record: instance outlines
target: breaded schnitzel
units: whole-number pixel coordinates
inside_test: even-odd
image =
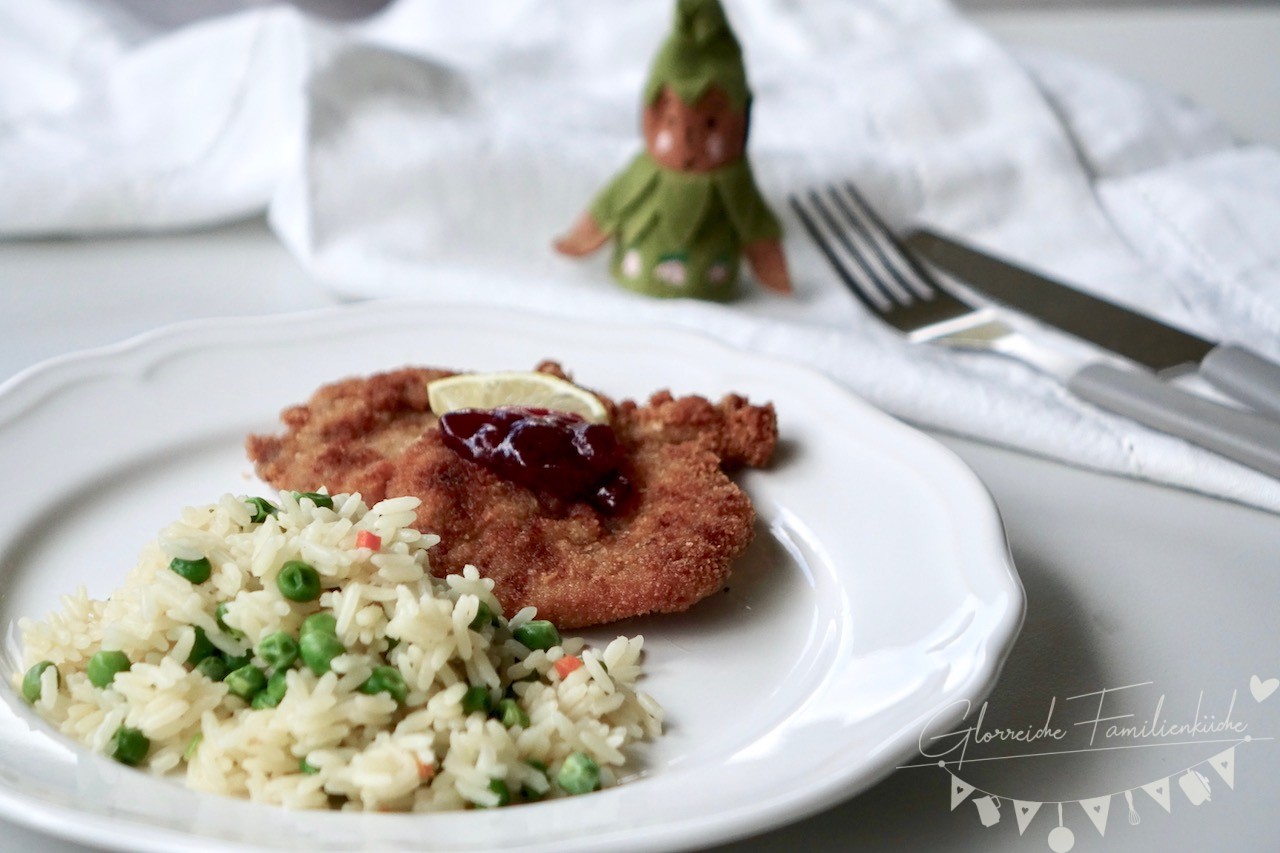
[[[755,514],[748,496],[724,474],[727,469],[768,464],[778,436],[772,405],[751,405],[742,396],[728,395],[715,405],[704,398],[658,392],[645,405],[603,398],[615,434],[627,453],[635,498],[628,510],[619,516],[603,515],[586,502],[558,500],[501,478],[445,446],[427,400],[427,382],[453,373],[425,368],[407,368],[366,378],[348,379],[319,389],[307,404],[290,407],[281,414],[287,431],[281,436],[250,436],[246,446],[260,476],[277,488],[311,491],[325,486],[331,493],[359,491],[370,504],[389,496],[415,495],[422,499],[416,527],[442,537],[430,557],[435,574],[453,573],[472,563],[495,582],[495,593],[509,615],[528,605],[562,628],[583,627],[648,613],[682,611],[723,586],[732,562],[751,542]],[[566,379],[558,364],[547,362],[537,368]]]

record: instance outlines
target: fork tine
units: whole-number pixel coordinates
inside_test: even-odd
[[[843,197],[835,186],[828,190],[834,203],[840,210],[848,224],[862,236],[872,252],[895,282],[915,298],[926,300],[936,298],[939,289],[932,276],[917,263],[914,258],[902,245],[885,222],[880,217],[851,182],[845,182],[841,187],[844,191]]]
[[[908,285],[903,275],[893,263],[891,249],[887,252],[876,240],[874,230],[866,227],[857,217],[835,187],[827,187],[826,192],[832,206],[840,212],[839,222],[833,214],[826,213],[827,222],[845,251],[877,286],[893,300],[898,307],[907,308],[919,301],[914,289]]]
[[[816,190],[790,196],[789,201],[812,240],[845,285],[870,310],[901,331],[924,339],[953,327],[955,322],[968,322],[978,309],[947,292],[900,244],[885,224],[851,184],[824,187],[825,197]]]
[[[884,291],[873,271],[868,268],[860,254],[849,245],[848,238],[815,191],[809,191],[808,198],[813,210],[812,215],[796,195],[789,197],[790,205],[797,214],[806,230],[828,262],[847,287],[867,308],[876,313],[886,314],[894,310],[896,304],[891,294]],[[832,239],[842,244],[846,255],[854,262],[854,267],[846,264]],[[820,227],[815,216],[822,219],[827,229]]]
[[[797,215],[808,234],[833,269],[849,290],[855,294],[872,311],[881,311],[879,307],[868,299],[857,282],[853,278],[843,264],[830,243],[801,203],[799,198],[794,194],[789,197],[789,204]]]
[[[905,286],[887,263],[878,247],[872,242],[868,245],[869,237],[849,215],[847,207],[840,199],[834,188],[827,188],[831,203],[840,209],[846,221],[842,224],[816,191],[811,192],[811,200],[845,252],[863,274],[864,285],[868,283],[899,307],[910,306],[916,299],[911,289]],[[851,221],[855,227],[851,230],[849,226]]]

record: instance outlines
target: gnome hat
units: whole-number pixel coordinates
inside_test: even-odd
[[[725,92],[735,109],[746,110],[750,97],[740,46],[730,27],[719,0],[677,0],[673,30],[658,52],[644,90],[644,104],[654,104],[664,87],[669,86],[683,103],[693,105],[709,89],[717,86]]]

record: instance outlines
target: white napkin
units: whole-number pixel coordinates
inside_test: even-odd
[[[84,233],[197,226],[268,210],[273,228],[323,285],[346,297],[400,296],[518,306],[595,320],[631,320],[684,326],[824,370],[875,404],[911,422],[968,435],[1101,470],[1175,485],[1275,510],[1280,509],[1280,482],[1076,400],[1054,381],[998,357],[908,344],[857,307],[805,240],[784,202],[788,192],[851,177],[889,220],[928,222],[1206,334],[1280,356],[1280,155],[1271,149],[1239,147],[1213,118],[1179,100],[1067,57],[1010,52],[939,0],[904,2],[727,2],[755,90],[751,152],[759,183],[783,219],[797,293],[790,300],[752,289],[733,306],[648,300],[619,291],[608,279],[603,257],[574,263],[555,256],[548,246],[640,144],[637,123],[639,89],[671,15],[670,3],[575,0],[402,0],[368,22],[338,28],[285,8],[254,9],[163,34],[99,6],[49,0],[0,12],[0,234]]]

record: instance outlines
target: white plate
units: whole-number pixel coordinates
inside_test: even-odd
[[[550,850],[674,848],[728,840],[798,819],[863,790],[911,755],[927,720],[959,720],[959,700],[980,698],[990,689],[1022,620],[1023,597],[992,502],[973,474],[943,447],[862,403],[814,372],[728,348],[685,332],[613,325],[598,327],[526,314],[402,303],[380,303],[288,317],[195,323],[164,329],[112,348],[62,358],[21,375],[0,390],[0,465],[10,497],[0,521],[0,624],[6,627],[0,712],[0,811],[13,820],[94,845],[156,851],[261,847]],[[483,369],[528,368],[544,357],[558,358],[582,383],[621,396],[643,397],[661,387],[716,397],[731,390],[776,403],[782,439],[774,466],[740,477],[760,512],[759,536],[722,593],[679,616],[639,619],[586,635],[597,642],[623,632],[645,634],[648,674],[642,686],[666,707],[669,731],[640,754],[643,772],[620,787],[582,797],[506,809],[427,816],[291,812],[192,792],[81,750],[43,725],[8,685],[18,664],[13,623],[22,615],[42,617],[79,583],[101,598],[120,582],[141,548],[182,506],[261,489],[242,451],[247,432],[275,430],[279,410],[333,379],[411,364]]]

